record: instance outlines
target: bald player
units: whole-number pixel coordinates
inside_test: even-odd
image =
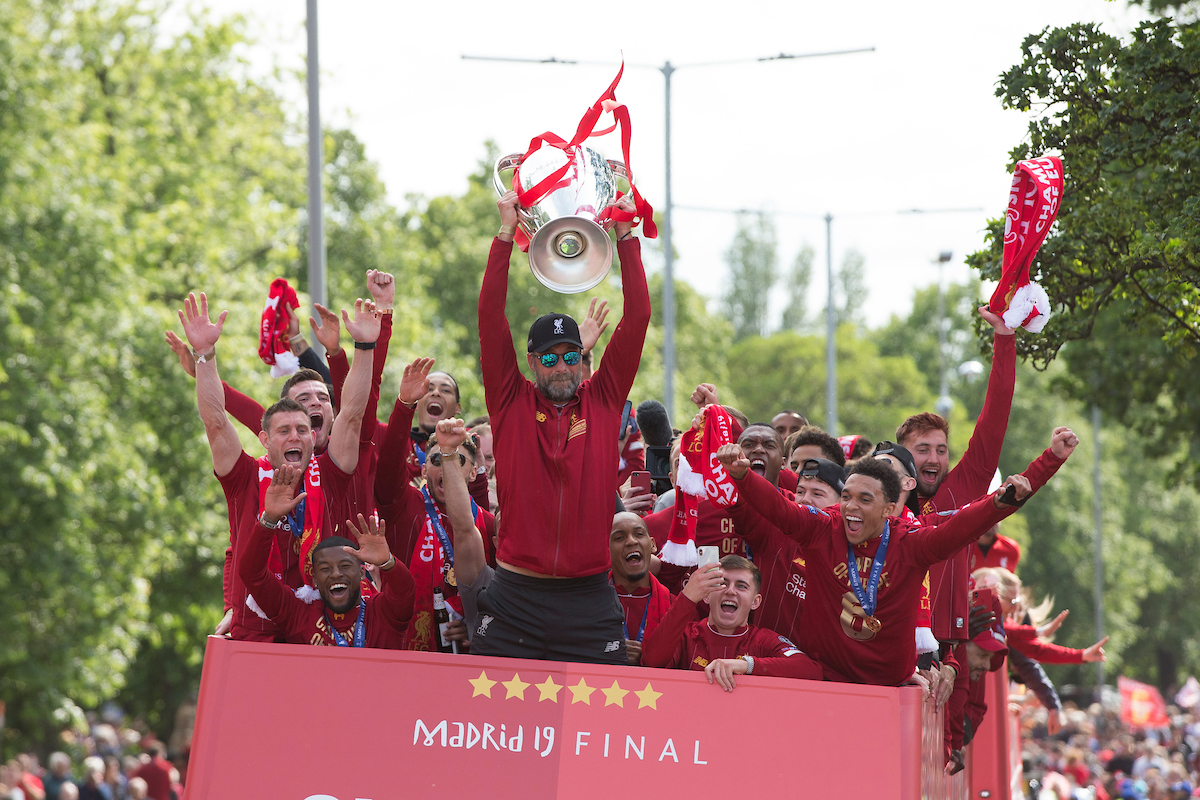
[[[657,549],[641,517],[631,512],[620,512],[614,516],[610,538],[610,550],[612,566],[610,577],[624,612],[624,632],[629,665],[640,665],[643,640],[653,632],[670,607],[672,595],[650,572],[651,558]]]

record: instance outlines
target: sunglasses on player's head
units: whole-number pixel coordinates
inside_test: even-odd
[[[551,353],[545,353],[537,356],[543,366],[547,368],[552,368],[557,364],[560,357],[559,354]],[[561,356],[566,365],[571,366],[576,366],[582,361],[582,353],[578,351],[569,351]]]
[[[441,467],[443,458],[441,452],[434,452],[428,456],[428,461],[435,467]],[[464,466],[467,462],[467,456],[459,451],[457,454],[460,466]]]

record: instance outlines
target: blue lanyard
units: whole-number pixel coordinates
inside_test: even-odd
[[[455,558],[452,543],[440,520],[440,516],[433,502],[427,487],[422,487],[421,492],[424,500],[427,516],[443,550],[445,562],[449,567],[453,567]],[[471,498],[472,513],[473,517],[478,513],[478,506]]]
[[[876,610],[878,585],[884,564],[890,537],[890,527],[885,520],[885,529],[875,556],[865,593],[862,586],[852,546],[847,542],[848,554],[847,563],[851,588],[867,616],[873,616]]]
[[[649,606],[653,598],[653,589],[651,589],[651,594],[647,596],[647,600],[636,641],[642,642],[644,635],[647,623]],[[627,640],[631,638],[623,616],[622,622],[624,635]]]
[[[290,530],[293,536],[297,538],[301,537],[303,532],[305,517],[306,497],[296,506],[293,512],[288,514],[287,518]]]
[[[325,610],[325,618],[337,646],[342,647],[350,647],[361,648],[365,646],[365,599],[360,596],[359,611],[358,617],[353,628],[353,641],[350,645],[334,627],[328,616],[328,609]]]

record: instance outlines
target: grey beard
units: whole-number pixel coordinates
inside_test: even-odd
[[[572,378],[567,382],[555,381],[557,382],[544,381],[539,378],[536,384],[536,388],[549,400],[556,403],[565,403],[574,397],[580,385],[581,381]]]

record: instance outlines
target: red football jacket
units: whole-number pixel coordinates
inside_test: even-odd
[[[496,560],[544,574],[562,577],[579,577],[605,573],[610,567],[609,537],[617,493],[618,436],[623,407],[637,372],[651,311],[650,300],[637,237],[616,243],[622,267],[624,313],[605,350],[598,369],[561,409],[547,399],[522,375],[505,311],[512,244],[494,239],[481,288],[478,309],[482,368],[486,401],[492,424],[498,499],[503,512],[503,528]]]

